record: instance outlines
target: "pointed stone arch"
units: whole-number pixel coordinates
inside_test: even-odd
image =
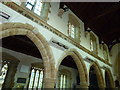
[[[110,88],[115,88],[115,85],[112,74],[109,68],[105,67],[104,66],[105,71],[108,75],[108,77],[110,81]]]
[[[93,67],[96,73],[97,78],[98,82],[98,87],[101,88],[105,88],[105,83],[103,77],[102,71],[98,63],[93,61],[93,63],[92,61],[90,65],[90,69],[92,67]],[[89,73],[90,71],[90,70],[89,68]]]
[[[80,87],[83,88],[87,88],[88,86],[88,81],[87,76],[88,78],[87,71],[87,70],[84,62],[82,57],[76,49],[71,49],[67,51],[62,55],[57,64],[57,65],[56,69],[57,68],[56,76],[60,65],[64,58],[70,55],[73,59],[76,64],[76,65],[78,69],[80,80]]]
[[[4,23],[0,25],[0,39],[3,38],[10,36],[17,35],[24,35],[26,36],[35,44],[42,56],[44,67],[44,87],[47,88],[51,88],[55,87],[53,85],[54,77],[54,73],[53,73],[55,69],[55,68],[54,64],[55,65],[53,54],[51,49],[48,43],[44,37],[43,36],[36,28],[29,24],[17,23]]]

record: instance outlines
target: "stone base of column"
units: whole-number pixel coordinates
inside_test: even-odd
[[[43,80],[45,80],[44,83],[44,88],[54,88],[55,84],[55,79],[47,78],[45,79]]]
[[[82,90],[83,89],[84,90],[88,90],[89,89],[87,84],[80,84],[82,85],[77,85],[76,88]]]

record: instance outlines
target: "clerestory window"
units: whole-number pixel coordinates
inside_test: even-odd
[[[27,0],[26,5],[27,8],[33,11],[35,12],[33,13],[36,13],[38,15],[42,14],[41,13],[42,6],[43,4],[42,0]]]
[[[45,2],[42,0],[27,0],[25,4],[26,9],[27,8],[42,18],[42,19],[47,20],[48,20],[48,16],[50,5],[50,3],[49,2]]]
[[[75,38],[75,26],[73,24],[69,23],[69,35],[70,37]]]
[[[79,42],[80,40],[80,25],[79,21],[75,18],[76,17],[71,14],[69,14],[69,18],[68,27],[68,35],[72,38]]]
[[[98,54],[97,47],[97,40],[95,36],[91,31],[90,33],[90,48],[93,53]]]

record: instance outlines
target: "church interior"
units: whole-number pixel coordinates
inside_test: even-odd
[[[83,88],[91,90],[96,89],[96,90],[105,89],[112,90],[115,88],[120,90],[120,2],[63,2],[59,0],[58,2],[52,2],[52,0],[48,2],[43,0],[24,0],[23,2],[20,0],[11,0],[7,1],[0,1],[0,63],[0,90],[9,89],[27,89],[44,90],[44,88],[70,89],[74,90]]]

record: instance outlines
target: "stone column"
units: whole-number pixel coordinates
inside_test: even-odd
[[[80,87],[84,89],[84,88],[88,89],[88,84],[86,83],[82,83],[81,82]]]
[[[105,90],[106,86],[104,84],[100,84],[102,85],[99,85],[99,90]]]
[[[44,88],[54,88],[56,79],[51,78],[48,78],[44,79]]]
[[[14,85],[14,80],[15,74],[17,70],[17,65],[18,67],[19,62],[15,63],[14,62],[10,62],[8,65],[8,70],[6,75],[5,80],[2,87],[3,90],[6,88],[12,88]]]
[[[88,84],[84,83],[84,84],[77,85],[76,89],[77,87],[78,89],[79,90],[88,90],[89,88],[88,89]]]

